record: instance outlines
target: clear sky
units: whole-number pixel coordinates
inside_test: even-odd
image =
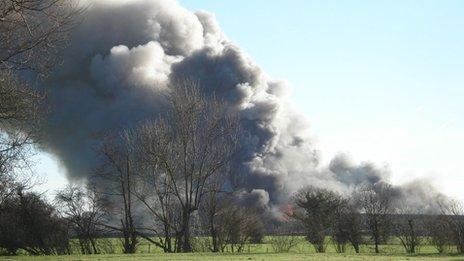
[[[388,164],[392,171],[394,183],[400,183],[418,177],[430,178],[444,193],[464,199],[464,172],[461,166],[464,143],[464,1],[409,1],[405,0],[389,1],[324,1],[290,0],[285,1],[245,0],[226,1],[208,0],[180,0],[181,4],[191,10],[204,10],[215,13],[222,29],[230,39],[237,43],[271,77],[287,80],[293,88],[292,100],[311,122],[311,129],[325,162],[338,152],[348,153],[357,161],[371,161],[380,165]],[[47,173],[49,184],[45,187],[51,190],[64,183],[63,171],[52,158],[42,155],[38,170],[43,175]]]

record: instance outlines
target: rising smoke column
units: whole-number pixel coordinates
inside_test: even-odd
[[[287,198],[290,193],[306,184],[326,187],[346,192],[363,182],[373,183],[383,180],[389,175],[383,170],[378,170],[370,164],[355,166],[342,156],[335,158],[328,169],[319,166],[317,149],[313,146],[306,118],[298,113],[287,99],[290,87],[284,82],[273,80],[245,55],[243,51],[227,38],[220,29],[213,14],[201,11],[193,13],[180,6],[175,0],[89,0],[84,3],[87,7],[82,21],[74,31],[70,46],[64,52],[63,63],[44,85],[52,112],[46,120],[46,136],[41,145],[43,149],[57,155],[66,168],[70,179],[80,179],[88,177],[97,163],[95,153],[99,143],[98,137],[108,132],[117,132],[136,125],[163,112],[166,106],[162,97],[172,80],[180,77],[197,78],[204,92],[215,92],[217,96],[228,101],[232,108],[238,111],[249,137],[242,139],[241,161],[237,163],[237,175],[240,175],[239,196],[243,202],[276,203]]]

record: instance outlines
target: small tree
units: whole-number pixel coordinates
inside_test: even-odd
[[[359,253],[359,247],[361,243],[362,238],[361,229],[361,217],[358,211],[349,200],[345,199],[341,199],[338,208],[334,210],[335,213],[333,226],[332,229],[332,239],[335,245],[337,252],[341,253],[345,251],[345,246],[348,242],[352,245],[356,253]]]
[[[383,183],[376,183],[378,184],[362,186],[358,191],[356,197],[357,204],[365,214],[367,223],[371,237],[374,243],[376,253],[379,253],[379,245],[384,242],[386,242],[389,237],[391,230],[392,221],[390,216],[393,212],[393,190],[390,184]]]
[[[395,234],[405,249],[406,253],[413,254],[415,253],[422,243],[422,239],[421,235],[423,231],[423,228],[419,218],[420,213],[416,211],[412,208],[404,203],[401,203],[397,209],[397,215],[393,224]]]
[[[427,230],[428,240],[429,244],[434,246],[440,254],[445,252],[451,242],[450,228],[447,221],[447,217],[443,215],[432,215],[434,216],[429,216],[425,219],[424,224]]]
[[[464,253],[464,208],[461,202],[454,200],[450,200],[447,202],[441,202],[440,206],[442,214],[445,218],[449,229],[449,234],[451,241],[456,247],[458,253]]]
[[[274,231],[273,235],[269,238],[269,242],[270,242],[273,248],[274,252],[281,253],[281,252],[288,253],[301,242],[301,238],[297,236],[297,223],[288,220],[280,223]]]
[[[105,221],[103,204],[96,192],[96,189],[92,187],[83,188],[75,185],[70,185],[60,191],[59,190],[55,199],[63,215],[68,221],[79,242],[80,249],[82,254],[97,254],[100,252],[98,247],[97,240],[103,231],[102,225]]]
[[[260,233],[264,228],[260,215],[253,208],[245,207],[238,205],[231,199],[226,199],[220,206],[215,219],[216,223],[215,224],[217,236],[217,243],[221,252],[225,251],[227,246],[230,245],[232,251],[242,252],[246,243],[250,243],[251,239],[256,233]]]
[[[300,221],[305,227],[307,231],[306,239],[314,246],[316,252],[325,252],[326,246],[325,239],[328,233],[329,229],[331,229],[334,223],[335,215],[335,210],[339,208],[342,200],[341,196],[329,190],[315,187],[305,187],[297,192],[293,197],[294,207],[294,211],[292,217]]]

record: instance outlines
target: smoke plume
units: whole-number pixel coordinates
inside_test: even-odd
[[[42,142],[43,149],[57,155],[66,168],[70,179],[82,179],[88,177],[96,164],[95,148],[99,142],[97,137],[102,133],[130,128],[163,111],[165,106],[162,96],[166,91],[171,80],[177,77],[197,78],[204,92],[215,92],[217,96],[228,101],[234,109],[238,111],[249,137],[242,139],[241,161],[236,166],[240,176],[239,195],[243,202],[256,201],[277,204],[287,199],[290,193],[306,184],[326,187],[347,193],[357,185],[388,180],[389,173],[387,169],[379,169],[369,163],[355,165],[344,156],[339,156],[332,160],[328,168],[319,165],[318,152],[312,143],[308,121],[294,109],[288,99],[289,86],[266,75],[244,52],[225,36],[212,14],[204,11],[190,12],[172,0],[90,0],[84,3],[88,6],[81,23],[75,29],[69,47],[64,51],[63,65],[58,68],[44,86],[52,112],[47,119],[46,130],[47,136]],[[411,194],[414,189],[410,185],[404,192]]]

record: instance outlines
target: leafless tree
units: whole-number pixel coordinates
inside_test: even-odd
[[[7,148],[4,140],[0,144],[0,153],[6,150],[11,153],[29,140],[29,132],[23,133],[23,125],[36,119],[41,97],[38,93],[29,88],[25,82],[21,80],[19,72],[25,70],[31,70],[40,75],[45,75],[52,67],[56,65],[56,61],[59,57],[58,53],[66,44],[69,32],[73,25],[76,17],[81,11],[77,6],[75,1],[57,0],[5,0],[0,3],[0,123],[0,127],[3,131],[8,130],[7,134],[2,136],[11,138]],[[12,130],[20,128],[20,132],[14,134]],[[0,162],[4,161],[6,156],[2,155]]]
[[[201,221],[206,230],[211,238],[211,252],[219,252],[221,247],[219,242],[218,235],[219,227],[223,225],[217,221],[217,216],[220,216],[225,209],[225,204],[231,203],[231,192],[223,190],[225,182],[229,179],[227,178],[232,175],[232,168],[231,164],[225,164],[217,175],[213,176],[207,181],[206,188],[206,193],[205,198],[200,206],[200,213]]]
[[[423,231],[423,227],[422,223],[419,219],[421,213],[410,206],[402,202],[397,208],[394,222],[393,226],[394,232],[396,236],[400,241],[404,248],[407,253],[412,254],[416,253],[416,252],[422,243],[422,239],[421,235]]]
[[[105,214],[102,203],[99,196],[96,191],[96,188],[90,186],[85,188],[75,185],[68,185],[67,187],[59,191],[58,192],[55,200],[63,215],[69,222],[73,231],[77,237],[82,254],[97,254],[100,252],[98,247],[97,240],[101,235],[103,231],[102,224],[106,221]]]
[[[41,74],[45,73],[56,64],[59,51],[66,45],[70,31],[74,24],[76,16],[83,10],[78,8],[77,1],[55,0],[5,0],[0,3],[0,71],[11,70],[33,70]]]
[[[337,252],[341,253],[345,251],[345,246],[348,242],[352,245],[356,253],[359,253],[359,248],[362,241],[361,226],[361,217],[359,212],[350,200],[341,198],[340,203],[336,209],[334,209],[334,218],[332,228],[332,241],[334,242]]]
[[[33,140],[37,138],[37,125],[40,121],[40,115],[44,112],[42,104],[43,96],[28,86],[21,76],[24,70],[29,70],[40,76],[45,76],[50,69],[54,66],[59,58],[59,50],[64,47],[76,16],[81,12],[74,1],[58,0],[2,0],[0,4],[0,180],[6,184],[14,184],[4,181],[14,179],[13,171],[26,169],[30,163],[29,159],[33,152],[31,144]],[[0,185],[0,193],[7,195],[11,194],[2,192],[6,187]]]
[[[107,198],[106,202],[110,202],[105,206],[112,216],[117,218],[119,225],[105,225],[122,233],[122,244],[124,253],[135,253],[139,240],[139,235],[137,231],[137,222],[134,210],[136,199],[134,195],[136,182],[137,172],[136,163],[137,159],[129,132],[126,131],[116,136],[109,135],[105,138],[99,150],[100,154],[101,165],[97,169],[95,177],[93,182],[100,184],[105,187],[105,194],[102,196]]]
[[[445,218],[448,225],[450,238],[456,247],[458,253],[464,253],[464,208],[461,202],[454,200],[447,200],[449,201],[439,203],[440,207],[441,213]]]
[[[33,154],[33,147],[32,149],[33,139],[37,138],[38,134],[36,131],[40,121],[42,97],[37,93],[20,84],[10,73],[0,72],[0,181],[2,181],[0,187],[0,193],[5,196],[10,194],[6,185],[12,185],[16,184],[16,177],[15,173],[19,171],[28,171],[30,162],[29,159]]]
[[[153,174],[163,176],[172,197],[179,205],[181,209],[180,237],[178,239],[178,243],[183,253],[192,251],[190,239],[191,234],[190,225],[192,214],[197,211],[208,191],[208,182],[219,173],[222,167],[230,161],[236,145],[236,137],[239,127],[239,122],[236,116],[228,110],[224,103],[214,97],[203,94],[198,83],[192,80],[179,80],[170,86],[170,91],[167,98],[170,107],[167,113],[156,120],[145,124],[138,129],[139,134],[143,137],[144,152],[151,160],[150,162],[153,168]]]
[[[394,212],[393,203],[393,190],[390,184],[383,183],[379,183],[374,185],[361,186],[357,193],[356,198],[357,203],[366,216],[368,228],[375,247],[375,252],[379,254],[379,246],[382,242],[386,242],[391,231],[392,224],[390,215]]]
[[[178,244],[180,233],[180,218],[181,208],[174,196],[171,190],[172,185],[167,175],[159,174],[156,169],[151,165],[149,160],[144,157],[148,155],[142,155],[139,164],[139,175],[135,193],[136,197],[142,204],[152,218],[152,226],[148,227],[142,227],[140,230],[140,235],[150,242],[163,249],[163,252],[170,253],[179,251]],[[149,236],[145,235],[154,233],[157,237],[156,241]],[[149,233],[144,233],[146,231]]]
[[[216,229],[217,237],[217,242],[221,252],[225,251],[227,246],[230,246],[232,251],[242,252],[246,243],[249,243],[252,237],[257,230],[263,230],[264,228],[260,216],[255,209],[238,205],[232,201],[229,201],[225,204],[221,204],[220,210],[218,212],[216,217],[217,225]]]
[[[294,207],[294,211],[292,217],[300,221],[304,225],[307,232],[306,236],[308,240],[314,247],[317,252],[325,252],[326,247],[326,243],[325,239],[329,231],[333,227],[335,216],[335,210],[338,209],[342,201],[341,196],[334,192],[325,189],[309,186],[298,191],[293,197]]]
[[[200,218],[203,225],[205,229],[204,230],[208,231],[211,238],[211,252],[220,252],[220,247],[218,239],[218,226],[222,225],[217,223],[216,217],[221,214],[222,208],[222,204],[228,201],[223,199],[227,197],[227,195],[221,195],[220,191],[220,187],[216,187],[216,184],[211,184],[211,188],[212,190],[205,199],[200,208]]]
[[[450,229],[446,215],[429,215],[425,220],[424,224],[426,228],[427,232],[428,240],[429,244],[434,246],[440,254],[445,252],[451,243],[451,236]]]
[[[285,252],[289,252],[295,247],[302,242],[301,238],[297,235],[298,229],[297,222],[292,222],[291,220],[287,220],[277,225],[276,229],[273,230],[275,231],[270,239],[269,237],[269,241],[273,248],[274,252],[278,253]]]

